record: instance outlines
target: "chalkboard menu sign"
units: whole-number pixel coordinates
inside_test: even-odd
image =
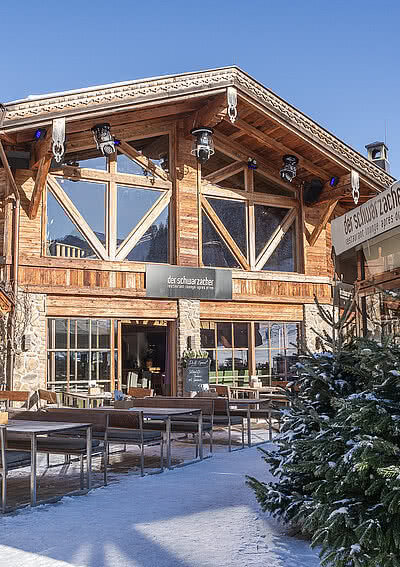
[[[189,392],[191,391],[196,392],[200,392],[208,390],[209,378],[209,362],[210,362],[208,358],[198,359],[195,358],[187,360],[187,366],[185,369],[185,391]]]

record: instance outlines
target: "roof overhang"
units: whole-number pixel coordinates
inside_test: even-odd
[[[85,118],[101,116],[139,108],[163,105],[195,98],[208,98],[225,91],[230,85],[237,89],[239,97],[256,105],[260,110],[276,118],[286,127],[330,155],[345,167],[356,170],[382,189],[394,183],[394,178],[298,110],[292,106],[237,67],[233,66],[219,69],[139,80],[59,93],[44,95],[4,104],[6,111],[2,121],[0,133],[10,133],[50,124],[54,118],[65,117],[67,123]]]

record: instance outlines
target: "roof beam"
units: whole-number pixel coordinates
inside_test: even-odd
[[[212,173],[204,177],[204,181],[205,180],[210,183],[215,184],[238,173],[243,170],[246,165],[244,161],[238,161],[223,167],[223,168],[219,169]]]
[[[348,171],[353,167],[346,162],[346,158],[338,156],[318,143],[296,128],[288,121],[280,117],[274,112],[256,102],[255,100],[241,92],[237,94],[242,100],[252,107],[268,116],[269,119],[279,125],[283,128],[295,134],[298,138],[303,140],[316,149],[324,156],[334,163]],[[381,192],[383,187],[379,185],[379,182],[375,182],[365,175],[360,172],[360,181],[361,181],[377,192]],[[360,159],[367,159],[360,155]]]
[[[227,114],[228,105],[226,92],[218,95],[209,101],[195,114],[194,121],[194,127],[198,127],[203,126],[212,128],[222,121]]]
[[[241,119],[237,119],[235,125],[245,133],[261,142],[262,143],[284,154],[290,154],[296,156],[299,160],[299,166],[314,174],[326,181],[331,177],[329,173],[322,168],[317,166],[297,152],[278,141]]]
[[[9,134],[1,131],[0,134],[0,139],[7,143],[8,144],[12,145],[16,145],[17,143],[15,138]]]
[[[258,165],[258,170],[266,177],[278,185],[296,194],[296,187],[292,187],[287,183],[281,180],[278,170],[273,169],[265,160],[264,158],[252,151],[248,151],[244,150],[243,145],[235,142],[219,132],[214,132],[213,138],[214,140],[214,145],[224,153],[237,160],[243,161],[247,163],[249,155],[256,160]]]
[[[343,197],[351,193],[352,189],[351,185],[350,174],[346,174],[346,175],[340,178],[338,184],[335,188],[331,188],[329,185],[324,188],[317,202],[312,205],[313,207],[318,206],[324,203],[331,202],[337,199],[338,200]]]
[[[52,154],[47,154],[41,158],[39,163],[39,167],[36,175],[34,187],[29,205],[29,210],[28,215],[31,220],[35,219],[37,215],[42,195],[47,183],[47,178],[49,171],[52,159]]]
[[[53,156],[52,151],[52,127],[47,130],[45,138],[33,144],[34,154],[34,163],[30,166],[33,170],[37,168],[38,170],[36,174],[35,183],[30,202],[29,207],[28,215],[31,220],[35,219],[37,215],[43,191],[46,186],[48,174]]]
[[[310,246],[314,246],[320,235],[325,228],[330,219],[337,204],[339,200],[334,200],[328,204],[323,213],[319,222],[315,227],[308,240]]]

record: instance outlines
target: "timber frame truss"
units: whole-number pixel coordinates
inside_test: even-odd
[[[295,243],[293,252],[295,261],[296,271],[301,271],[301,237],[298,219],[300,207],[299,200],[296,196],[291,197],[260,193],[254,191],[254,171],[247,168],[247,163],[239,160],[210,174],[203,178],[201,188],[201,204],[202,212],[209,220],[243,270],[250,271],[261,271],[291,227],[295,224]],[[225,199],[246,203],[246,212],[248,244],[248,254],[245,256],[220,219],[208,201],[206,197]],[[258,204],[272,207],[287,208],[288,212],[267,241],[260,252],[256,256],[255,233],[255,207]],[[239,172],[243,172],[245,181],[244,189],[219,187],[217,183],[226,179]],[[221,144],[217,144],[218,150],[233,158],[232,153]],[[200,228],[199,249],[199,256],[202,257],[202,241]],[[268,178],[266,173],[261,167],[258,171],[263,173]],[[283,186],[287,190],[287,183]]]
[[[136,150],[127,141],[121,141],[118,147],[118,151],[136,163],[146,172],[144,176],[117,172],[117,154],[107,160],[108,167],[106,171],[70,166],[64,166],[58,171],[53,171],[47,175],[47,188],[55,198],[66,214],[89,244],[100,260],[109,261],[120,261],[124,260],[164,210],[170,203],[172,195],[172,182],[168,174],[148,158]],[[62,188],[57,179],[59,176],[73,181],[98,182],[106,185],[105,219],[106,235],[105,246],[101,242],[75,205]],[[118,183],[128,188],[141,188],[156,191],[162,193],[151,207],[131,230],[121,244],[117,247],[117,189]],[[43,222],[45,227],[47,222],[47,215],[43,215]]]

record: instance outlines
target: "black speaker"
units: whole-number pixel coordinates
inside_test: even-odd
[[[30,152],[20,151],[7,151],[6,154],[9,165],[11,169],[30,169]],[[3,165],[0,158],[0,165],[3,166]]]
[[[311,205],[317,202],[323,190],[323,185],[324,187],[323,181],[317,178],[315,178],[310,181],[304,183],[303,192],[303,201],[305,205]]]

